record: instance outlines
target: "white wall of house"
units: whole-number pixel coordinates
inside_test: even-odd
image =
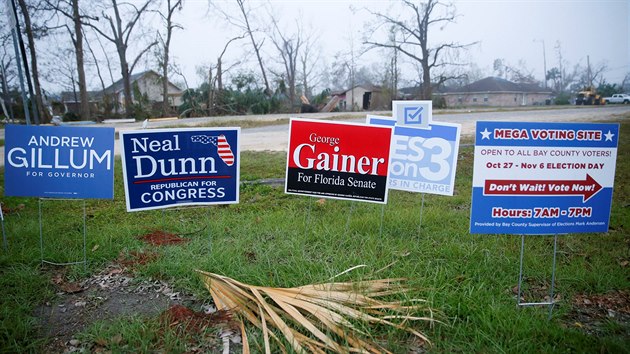
[[[162,84],[160,78],[156,75],[152,73],[148,73],[135,81],[141,93],[146,94],[150,102],[160,102],[163,100],[162,95]],[[176,107],[182,104],[182,92],[175,86],[169,83],[167,95],[171,106]],[[118,113],[124,112],[124,92],[122,89],[115,93],[119,103]],[[134,96],[133,102],[137,102],[137,100]],[[134,83],[132,83],[132,95],[133,93],[133,89]]]
[[[510,92],[473,92],[471,93],[455,93],[441,94],[441,96],[445,98],[447,107],[456,107],[461,106],[465,107],[472,106],[521,106],[544,105],[546,100],[552,97],[549,93]]]
[[[359,86],[345,92],[345,98],[342,96],[340,96],[340,100],[337,107],[341,110],[355,111],[362,110],[363,104],[363,97],[366,92],[372,92],[372,90]]]

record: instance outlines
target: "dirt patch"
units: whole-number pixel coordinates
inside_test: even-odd
[[[92,343],[82,343],[72,337],[97,321],[106,321],[122,316],[157,316],[170,306],[177,304],[203,306],[194,296],[177,291],[164,281],[158,280],[137,280],[118,265],[112,265],[95,275],[81,282],[68,282],[63,274],[56,274],[51,278],[58,291],[56,299],[39,307],[34,314],[40,325],[40,336],[50,339],[45,351],[53,353],[71,352],[80,348],[88,348]]]
[[[630,290],[619,290],[610,292],[603,294],[597,294],[591,295],[579,294],[574,297],[571,303],[571,311],[566,315],[565,320],[566,325],[574,327],[592,335],[600,335],[608,333],[612,330],[630,339]]]
[[[199,334],[203,332],[208,328],[227,328],[237,332],[238,324],[232,319],[232,315],[229,311],[201,312],[196,312],[189,308],[182,305],[174,305],[160,315],[160,322],[167,327],[176,329],[179,332]]]
[[[139,239],[149,244],[156,246],[160,246],[178,244],[185,243],[191,240],[187,238],[183,238],[178,235],[160,230],[153,230],[148,233],[139,237]]]

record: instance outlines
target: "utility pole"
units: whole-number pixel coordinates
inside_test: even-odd
[[[587,55],[587,79],[589,87],[592,87],[591,68],[590,65],[590,56]]]
[[[558,65],[560,73],[560,83],[561,91],[564,91],[565,86],[564,85],[564,74],[562,64],[562,59],[561,44],[558,40],[556,43],[556,47],[558,59]]]
[[[543,65],[544,71],[543,75],[544,79],[544,88],[547,89],[547,75],[546,58],[546,54],[544,38],[543,40],[538,40],[534,39],[535,43],[536,41],[541,42],[543,51]]]

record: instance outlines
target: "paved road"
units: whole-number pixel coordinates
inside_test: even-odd
[[[470,112],[464,111],[452,111],[442,114],[434,114],[433,121],[457,123],[462,125],[462,135],[473,135],[476,122],[481,120],[504,121],[536,121],[559,122],[571,122],[613,120],[630,119],[626,116],[630,113],[630,105],[617,106],[565,108],[559,109],[540,109],[505,111]],[[258,128],[244,129],[242,133],[242,150],[262,151],[266,150],[279,151],[286,151],[288,143],[288,124],[282,124]],[[365,113],[361,113],[357,118],[348,118],[349,122],[365,122]]]
[[[501,121],[528,121],[571,122],[613,120],[629,120],[630,105],[609,105],[594,107],[562,107],[558,109],[541,108],[537,109],[522,109],[506,111],[489,110],[483,111],[450,110],[444,112],[434,111],[434,121],[457,123],[462,125],[462,135],[473,135],[476,121],[484,120]],[[284,123],[262,127],[242,129],[241,150],[246,151],[286,151],[288,142],[288,124]],[[175,120],[161,120],[148,122],[148,128],[162,128],[206,125],[219,121],[231,121],[238,125],[238,121],[274,121],[288,118],[297,115],[285,114],[274,114],[261,116],[235,116],[179,119]],[[348,122],[365,122],[365,112],[362,113],[318,113],[301,115],[305,118],[320,119],[335,117],[344,117]],[[114,127],[117,132],[141,129],[142,123],[119,123],[94,124],[89,126],[99,126]],[[0,147],[0,166],[4,166],[4,147]],[[387,114],[390,112],[369,112],[373,114]],[[119,144],[115,143],[116,153],[119,154]],[[0,130],[0,137],[4,139],[4,130]]]

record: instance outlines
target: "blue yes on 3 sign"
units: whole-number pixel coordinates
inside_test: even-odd
[[[392,101],[392,108],[393,118],[396,121],[397,125],[406,126],[428,129],[432,121],[432,101]]]
[[[5,195],[50,198],[109,199],[113,199],[114,165],[114,128],[33,126],[7,125],[5,131]]]
[[[128,211],[149,210],[177,206],[223,204],[238,203],[239,193],[240,151],[240,128],[209,128],[205,129],[178,129],[125,132],[121,134],[123,172],[127,207]]]
[[[453,195],[460,134],[460,126],[456,124],[442,123],[432,123],[428,129],[421,129],[395,125],[396,121],[388,117],[370,116],[366,119],[368,124],[378,125],[395,126],[390,155],[389,188],[407,191],[443,195]]]

